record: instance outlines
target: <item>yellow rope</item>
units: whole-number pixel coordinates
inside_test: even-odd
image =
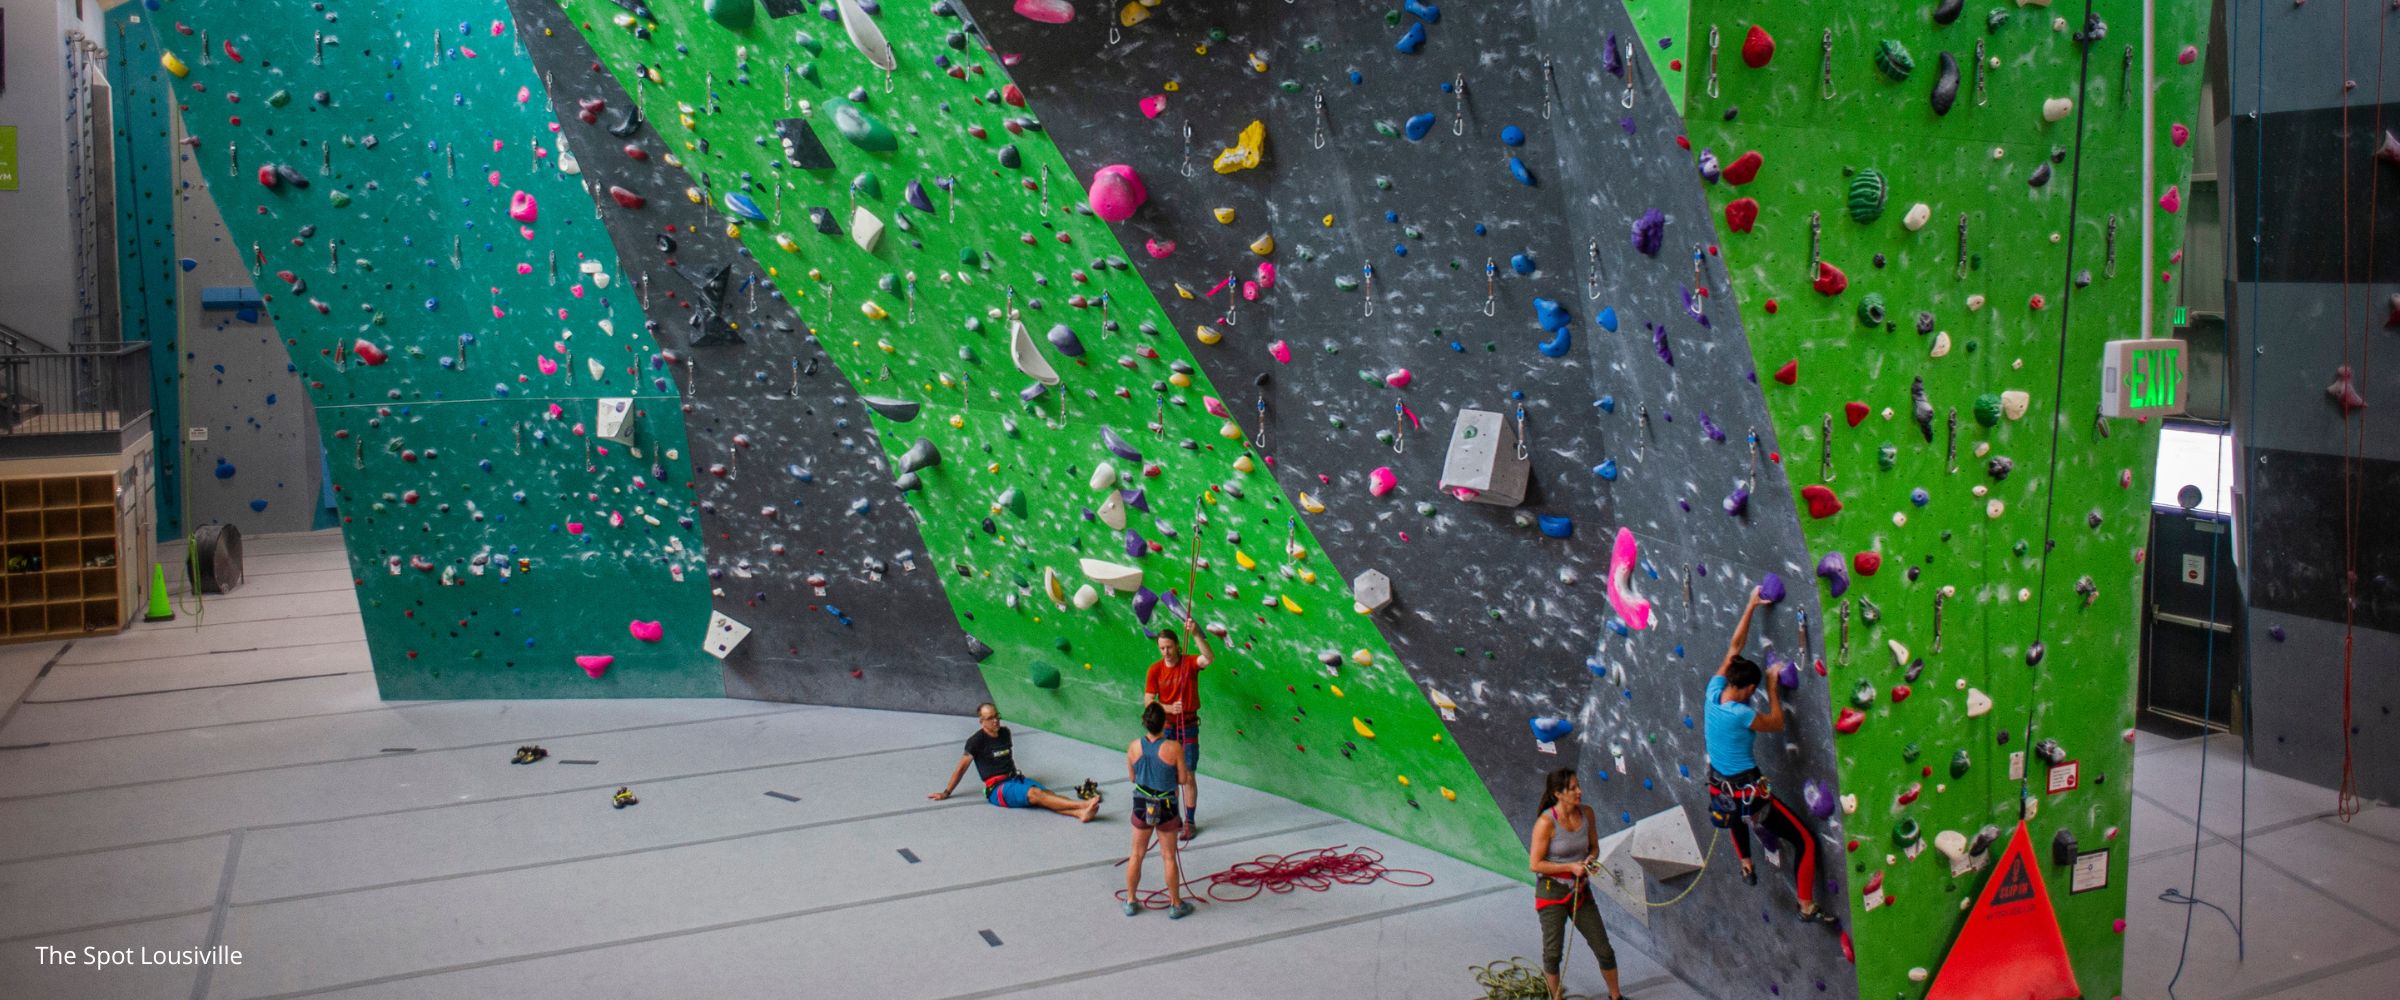
[[[1486,991],[1476,1000],[1550,1000],[1550,989],[1543,974],[1520,956],[1501,962],[1469,966],[1479,986]],[[1557,1000],[1592,1000],[1588,995],[1568,993],[1561,995]]]
[[[1700,870],[1685,889],[1674,897],[1663,902],[1651,902],[1645,899],[1644,903],[1647,907],[1660,908],[1673,905],[1684,899],[1697,887],[1713,859],[1713,853],[1722,835],[1722,829],[1713,832],[1711,842],[1705,853]],[[1613,883],[1616,878],[1614,872],[1600,867],[1597,858],[1587,866],[1586,871],[1594,874],[1607,873]]]

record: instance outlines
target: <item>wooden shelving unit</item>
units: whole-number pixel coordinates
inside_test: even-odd
[[[105,472],[0,478],[0,625],[0,641],[69,637],[120,631],[126,617],[127,571],[122,552],[116,476]]]

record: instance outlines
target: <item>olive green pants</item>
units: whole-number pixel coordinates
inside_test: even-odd
[[[1572,902],[1541,906],[1537,911],[1542,932],[1542,966],[1545,974],[1556,975],[1560,972],[1566,939],[1566,927],[1570,920],[1590,946],[1602,970],[1614,970],[1617,966],[1615,955],[1600,915],[1587,886],[1543,876],[1537,884],[1537,900],[1566,900],[1572,891],[1576,897]]]

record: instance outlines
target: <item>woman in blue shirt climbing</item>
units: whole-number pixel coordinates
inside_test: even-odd
[[[1799,856],[1793,872],[1801,919],[1832,924],[1834,918],[1815,904],[1816,837],[1801,816],[1776,796],[1753,756],[1754,734],[1782,732],[1787,725],[1778,683],[1764,683],[1769,707],[1763,714],[1749,704],[1764,680],[1760,665],[1740,654],[1747,642],[1752,616],[1766,602],[1754,588],[1720,666],[1706,686],[1704,711],[1711,823],[1729,833],[1746,883],[1756,885],[1749,824],[1754,821],[1792,846]]]

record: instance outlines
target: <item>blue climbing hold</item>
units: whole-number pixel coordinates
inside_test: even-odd
[[[199,262],[195,259],[186,257],[179,260],[179,264],[184,272],[190,272],[197,268]]]
[[[1395,244],[1394,251],[1396,256],[1405,257],[1408,253],[1408,247],[1404,244]]]
[[[248,503],[253,512],[263,512],[267,509],[268,501],[264,499],[254,499]]]
[[[236,473],[236,467],[223,457],[218,457],[214,470],[215,477],[221,480],[231,479]]]
[[[1500,139],[1505,146],[1516,147],[1521,146],[1526,140],[1526,134],[1522,128],[1514,125],[1503,126],[1500,135]]]
[[[1528,186],[1536,186],[1536,181],[1527,167],[1520,158],[1511,156],[1508,160],[1508,169],[1512,176],[1522,184]]]
[[[1398,217],[1396,210],[1387,210],[1383,219],[1388,223],[1397,223]]]
[[[1910,496],[1911,501],[1915,506],[1924,507],[1930,502],[1930,493],[1925,489],[1921,487],[1912,489]]]
[[[739,192],[727,192],[722,199],[725,209],[733,214],[752,221],[764,221],[767,217],[754,200],[747,195]]]
[[[1473,232],[1479,236],[1486,235],[1487,229],[1485,225],[1481,223],[1477,223],[1473,228]]]
[[[1563,330],[1571,324],[1572,318],[1567,309],[1557,301],[1549,298],[1537,297],[1534,301],[1537,321],[1544,330],[1555,332]]]
[[[1596,401],[1595,405],[1605,413],[1615,413],[1616,405],[1613,395],[1607,395]]]
[[[1617,314],[1612,306],[1603,308],[1596,318],[1597,323],[1608,332],[1615,332],[1619,329]]]
[[[1594,467],[1594,474],[1600,478],[1614,482],[1619,476],[1619,468],[1617,462],[1611,458]]]
[[[1530,275],[1537,269],[1537,265],[1533,257],[1527,253],[1520,253],[1512,256],[1510,264],[1513,271],[1520,275]]]
[[[1569,538],[1573,535],[1574,527],[1571,517],[1558,515],[1539,515],[1538,522],[1540,531],[1547,537],[1561,539]]]
[[[1416,54],[1421,50],[1426,39],[1424,22],[1412,23],[1408,30],[1398,42],[1395,47],[1397,51],[1403,54]]]
[[[1358,70],[1353,69],[1348,72],[1349,81],[1354,85],[1359,85],[1363,83],[1363,76]]]
[[[1432,113],[1428,112],[1413,116],[1404,123],[1404,135],[1411,141],[1420,141],[1431,132],[1436,116]]]
[[[1552,336],[1538,345],[1537,348],[1542,355],[1552,358],[1563,357],[1572,347],[1572,337],[1570,329],[1560,328]]]
[[[1404,0],[1404,10],[1428,23],[1438,23],[1440,15],[1440,9],[1438,5],[1424,3],[1419,0]]]
[[[1528,720],[1530,727],[1537,740],[1544,742],[1555,742],[1575,732],[1576,726],[1571,720],[1555,717],[1534,717]]]

